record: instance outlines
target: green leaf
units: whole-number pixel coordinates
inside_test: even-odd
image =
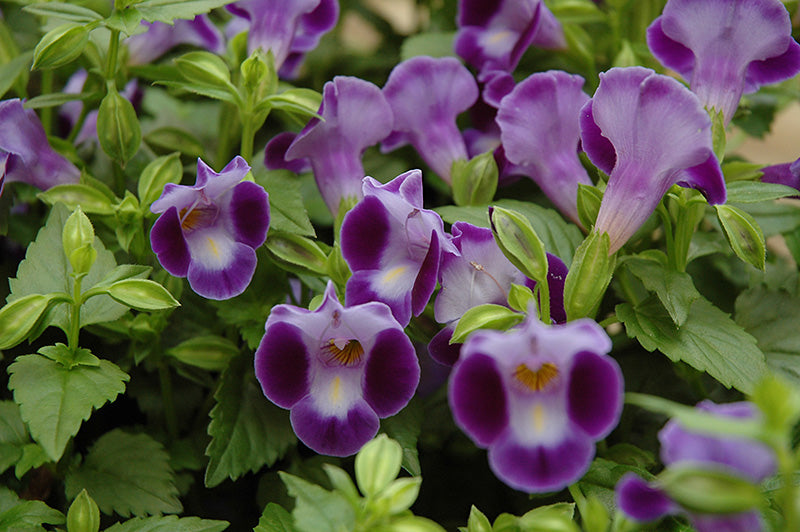
[[[761,504],[763,500],[759,487],[736,473],[690,464],[673,464],[658,476],[658,484],[670,497],[688,511],[700,513],[733,513],[747,511]]]
[[[424,32],[407,37],[403,42],[400,49],[400,58],[404,61],[413,57],[420,56],[441,57],[454,56],[453,45],[455,37],[455,32]]]
[[[502,305],[490,304],[483,304],[472,308],[462,315],[457,324],[450,340],[450,344],[459,343],[463,343],[469,335],[476,330],[481,329],[490,329],[505,330],[520,322],[524,319],[524,315],[516,312]]]
[[[271,217],[270,224],[270,229],[312,237],[316,236],[314,229],[308,217],[300,191],[300,183],[290,171],[269,171],[263,179],[257,179],[258,183],[262,185],[269,194],[270,212]]]
[[[674,361],[682,361],[701,371],[705,371],[725,386],[734,387],[745,393],[751,392],[766,370],[764,355],[756,345],[756,340],[737,324],[725,313],[701,297],[692,303],[687,320],[682,327],[676,326],[664,307],[652,297],[635,306],[626,303],[615,306],[617,315],[625,325],[628,336],[637,339],[646,350],[651,351],[657,349]]]
[[[183,174],[183,168],[181,164],[178,152],[165,156],[159,157],[149,163],[142,172],[137,187],[137,193],[142,210],[149,209],[150,204],[160,197],[166,185],[170,183],[179,183]]]
[[[144,135],[144,141],[158,153],[171,152],[177,151],[191,158],[197,158],[203,156],[205,151],[203,145],[195,136],[188,132],[176,127],[165,126],[152,130]]]
[[[50,93],[36,96],[25,101],[24,106],[25,109],[36,109],[59,106],[72,101],[81,100],[87,100],[98,96],[94,93]]]
[[[740,208],[754,217],[763,232],[765,237],[780,233],[788,233],[800,227],[800,210],[795,203],[766,202],[759,203],[739,204]]]
[[[800,299],[784,292],[769,292],[761,287],[749,289],[741,293],[736,300],[735,309],[735,321],[757,340],[759,348],[763,351],[768,367],[791,380],[796,385],[800,385],[800,312]]]
[[[174,19],[193,19],[196,15],[207,13],[212,10],[224,6],[230,2],[226,0],[146,0],[135,5],[146,21],[151,22],[159,21],[171,24]]]
[[[798,189],[780,184],[764,183],[756,181],[738,181],[727,184],[727,203],[754,203],[773,200],[798,195]]]
[[[41,501],[34,501],[22,500],[10,489],[0,486],[0,530],[12,532],[47,532],[42,524],[59,525],[65,523],[65,518],[62,513],[49,507]]]
[[[688,317],[690,308],[693,302],[701,296],[694,286],[691,276],[685,273],[672,270],[656,261],[634,257],[626,260],[624,264],[635,276],[641,280],[647,290],[655,293],[668,312],[676,326],[682,326]]]
[[[63,252],[62,241],[62,234],[65,221],[70,213],[63,204],[57,204],[53,208],[45,226],[38,233],[35,241],[28,246],[25,258],[19,265],[16,278],[9,279],[10,292],[9,302],[31,294],[73,293],[74,279],[69,275],[72,270]],[[128,311],[128,307],[121,305],[105,294],[88,300],[81,308],[81,327],[91,324],[116,320]],[[84,293],[90,289],[117,266],[113,254],[107,250],[99,239],[95,238],[93,246],[97,251],[97,258],[88,275],[83,278],[82,289]],[[46,325],[55,325],[65,331],[69,331],[69,320],[67,305],[60,305],[52,309],[45,317],[47,321]]]
[[[102,21],[103,25],[110,29],[119,31],[128,36],[131,36],[145,32],[148,26],[141,24],[142,16],[140,12],[134,7],[130,7],[125,9],[115,9],[110,16]]]
[[[215,86],[181,81],[164,81],[162,80],[157,82],[158,85],[162,85],[171,88],[189,92],[210,98],[231,103],[235,105],[239,103],[237,97],[227,90],[223,90]]]
[[[310,89],[302,88],[291,88],[280,93],[269,96],[264,99],[270,108],[283,111],[295,116],[304,122],[313,117],[322,118],[317,113],[321,103],[322,95],[318,92]]]
[[[12,401],[0,401],[0,473],[2,473],[11,466],[17,463],[22,456],[24,447],[29,441],[28,432],[20,415],[18,405]]]
[[[104,532],[220,532],[228,528],[229,524],[225,521],[211,520],[201,519],[197,517],[186,517],[180,518],[171,514],[171,516],[163,516],[143,518],[135,518],[124,522],[118,523],[104,530]]]
[[[109,271],[105,277],[97,283],[95,284],[93,288],[100,288],[111,285],[119,281],[133,278],[142,279],[146,278],[153,269],[149,266],[129,264],[124,264],[115,267],[113,270]]]
[[[343,530],[353,530],[355,523],[355,515],[353,509],[344,496],[336,492],[331,492],[295,476],[279,471],[280,476],[287,488],[290,495],[296,498],[293,514],[296,529],[301,532],[339,532]]]
[[[766,255],[766,247],[764,234],[755,219],[748,213],[730,205],[715,205],[718,219],[722,227],[727,240],[736,255],[745,262],[763,271],[765,267]]]
[[[89,418],[92,411],[115,399],[117,395],[124,392],[129,376],[111,362],[104,360],[96,367],[81,365],[69,369],[58,363],[41,355],[24,355],[19,357],[7,368],[10,375],[8,387],[14,392],[14,400],[19,405],[22,419],[28,424],[33,439],[38,442],[53,461],[59,460],[69,439],[77,433],[83,421]]]
[[[21,447],[22,454],[16,465],[14,472],[16,477],[20,479],[30,470],[38,467],[46,463],[51,461],[42,447],[34,443],[28,443]]]
[[[94,500],[104,514],[110,515],[114,512],[125,517],[133,515],[139,517],[150,514],[175,513],[182,511],[173,472],[169,465],[169,456],[161,444],[146,434],[128,434],[117,428],[101,436],[90,449],[83,463],[66,476],[65,491],[68,497],[73,498],[84,488]]]
[[[79,206],[86,213],[102,215],[113,215],[115,211],[112,201],[104,194],[100,191],[90,186],[82,184],[63,184],[52,187],[45,191],[38,194],[37,197],[49,205],[54,205],[60,202],[66,205],[71,212]]]
[[[168,291],[161,285],[152,280],[144,279],[124,279],[114,283],[107,288],[107,293],[116,300],[124,304],[137,310],[162,310],[176,307],[180,305]]]
[[[32,52],[27,52],[15,57],[7,63],[0,66],[0,97],[1,99],[23,73],[30,69],[32,57]]]
[[[103,17],[98,13],[88,8],[64,2],[48,2],[29,5],[24,7],[23,10],[37,15],[48,17],[56,17],[62,19],[80,23],[84,23],[101,20]]]
[[[395,415],[381,420],[381,429],[402,446],[403,452],[402,467],[413,476],[420,476],[422,472],[418,454],[417,443],[421,430],[421,425],[424,414],[421,407],[416,401],[412,400],[402,411]]]
[[[764,165],[760,163],[752,163],[744,161],[726,161],[721,167],[729,192],[728,196],[730,199],[730,188],[736,181],[752,181],[760,178],[763,174],[762,170]]]
[[[285,453],[296,441],[285,410],[279,408],[266,399],[246,368],[244,356],[233,360],[222,375],[220,384],[215,396],[216,404],[210,413],[211,421],[208,426],[208,433],[212,438],[206,450],[209,461],[205,475],[205,485],[212,488],[228,478],[235,479],[250,471],[256,472],[265,465],[271,465]]]
[[[294,522],[291,514],[282,507],[274,503],[268,503],[264,509],[258,523],[252,532],[295,532]]]

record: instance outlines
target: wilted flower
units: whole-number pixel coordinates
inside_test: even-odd
[[[684,77],[705,106],[722,112],[726,123],[733,117],[743,93],[755,92],[760,86],[785,80],[800,72],[800,46],[791,36],[792,25],[789,14],[780,0],[669,0],[660,17],[656,18],[648,29],[647,39],[651,52],[663,65],[676,71]]]
[[[651,215],[665,193],[674,184],[699,189],[711,204],[725,203],[726,189],[720,166],[712,147],[710,119],[696,96],[677,81],[642,67],[613,68],[600,75],[600,84],[594,96],[581,111],[581,131],[582,147],[595,165],[609,176],[595,226],[599,233],[609,233],[611,254],[618,250]]]
[[[383,91],[394,115],[394,133],[383,142],[383,151],[389,151],[409,143],[413,146],[427,164],[446,182],[451,182],[450,170],[454,161],[467,158],[466,145],[456,123],[456,117],[475,103],[478,97],[478,86],[472,74],[456,59],[451,57],[437,58],[418,56],[402,62],[392,70]]]
[[[674,418],[668,422],[659,434],[662,461],[667,468],[680,464],[689,464],[695,467],[713,470],[721,470],[758,484],[776,471],[776,459],[773,452],[762,443],[742,438],[708,435],[689,432]],[[758,532],[764,528],[757,510],[729,514],[703,514],[684,510],[661,489],[656,482],[649,484],[637,475],[630,473],[622,477],[616,488],[617,505],[626,515],[638,521],[654,521],[669,514],[686,513],[698,532]],[[745,402],[718,404],[706,400],[697,405],[696,409],[727,418],[752,419],[758,416],[758,411],[753,403]]]
[[[353,77],[336,76],[333,81],[325,84],[323,91],[323,99],[318,113],[323,119],[313,118],[287,149],[285,156],[287,161],[304,158],[310,161],[318,187],[331,213],[336,216],[339,211],[341,201],[349,199],[354,202],[362,198],[362,181],[365,175],[361,159],[366,148],[376,144],[391,133],[393,121],[392,111],[379,88],[372,83]]]
[[[0,195],[6,182],[24,182],[43,190],[59,184],[78,183],[80,176],[80,170],[65,158],[53,150],[49,144],[42,124],[34,111],[24,109],[22,102],[18,99],[0,101]]]
[[[413,395],[419,381],[420,369],[413,345],[386,305],[378,302],[343,307],[337,298],[333,284],[329,281],[321,306],[313,311],[285,304],[273,307],[265,326],[266,331],[255,354],[255,371],[266,397],[280,407],[290,409],[290,418],[295,433],[302,442],[318,453],[339,456],[353,455],[377,433],[380,418],[394,415],[406,405]]]
[[[225,40],[220,30],[211,22],[207,16],[201,14],[190,20],[177,19],[172,25],[161,22],[141,22],[149,28],[143,33],[132,36],[125,41],[129,51],[129,63],[135,65],[146,64],[156,59],[174,47],[186,44],[196,46],[217,54],[225,53]]]
[[[346,285],[346,298],[348,306],[374,301],[384,302],[390,307],[395,318],[404,326],[408,324],[412,315],[419,315],[426,305],[436,286],[441,250],[452,246],[445,235],[441,218],[434,212],[423,208],[421,170],[411,170],[382,185],[371,177],[364,177],[363,188],[364,198],[344,217],[341,229],[341,242],[343,256],[353,273]]]
[[[165,270],[177,277],[187,277],[190,285],[195,292],[204,297],[219,300],[231,298],[243,292],[251,281],[256,265],[256,249],[264,243],[269,225],[269,210],[268,195],[261,186],[249,181],[242,181],[250,169],[245,160],[237,155],[220,173],[216,173],[198,158],[196,185],[192,186],[168,184],[159,199],[150,206],[153,213],[162,213],[153,226],[150,236],[152,248]]]
[[[605,437],[616,425],[622,410],[623,380],[619,366],[607,353],[611,347],[611,340],[595,321],[584,319],[560,325],[544,325],[531,313],[523,323],[507,332],[480,330],[469,336],[453,369],[449,385],[449,400],[455,421],[479,447],[488,448],[489,465],[501,480],[513,488],[529,492],[543,492],[559,490],[580,478],[588,469],[595,452],[594,442]]]
[[[534,180],[558,209],[573,221],[578,222],[577,201],[578,184],[593,185],[591,180],[582,165],[578,156],[578,145],[580,138],[579,118],[581,109],[590,98],[581,90],[584,83],[583,77],[559,71],[549,71],[532,75],[518,84],[500,103],[496,120],[500,127],[502,143],[506,157],[520,171]]]

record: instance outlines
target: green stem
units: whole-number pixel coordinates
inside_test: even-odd
[[[550,300],[549,285],[546,277],[543,282],[538,282],[537,285],[539,296],[539,316],[541,321],[546,324],[551,324]]]
[[[79,347],[80,317],[80,312],[83,301],[81,295],[82,275],[74,280],[71,317],[70,332],[68,336],[68,347],[70,352],[74,355],[77,351]]]
[[[249,113],[242,112],[240,116],[242,124],[242,135],[240,149],[240,155],[250,164],[252,158],[255,134],[255,130],[252,118]]]
[[[41,109],[40,114],[40,118],[46,134],[49,135],[52,133],[53,114],[53,107],[46,107]],[[49,94],[53,92],[53,70],[48,68],[43,70],[41,76],[42,94]]]
[[[174,396],[170,371],[168,366],[163,361],[158,364],[159,377],[162,395],[162,400],[164,408],[166,426],[169,437],[172,442],[178,439],[178,426],[174,400]]]
[[[661,219],[664,230],[667,250],[668,263],[671,269],[677,269],[675,242],[671,217],[663,201],[657,207],[656,211]]]
[[[114,80],[116,75],[119,48],[120,34],[119,30],[111,30],[106,62],[105,77],[107,81]]]
[[[800,518],[797,511],[797,488],[794,477],[796,466],[799,458],[793,454],[785,438],[779,438],[782,440],[781,444],[772,444],[777,456],[780,476],[782,481],[782,485],[779,495],[779,500],[785,523],[784,530],[797,530],[800,525]]]

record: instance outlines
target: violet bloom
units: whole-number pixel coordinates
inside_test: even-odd
[[[242,293],[250,283],[256,266],[256,249],[264,243],[269,225],[269,206],[267,193],[257,184],[243,180],[250,168],[242,157],[237,156],[218,174],[198,158],[196,185],[192,186],[167,184],[160,198],[151,205],[152,212],[162,214],[153,225],[150,236],[152,248],[162,266],[174,277],[187,277],[192,290],[205,298],[219,300],[231,298]]]
[[[800,158],[792,163],[786,163],[764,167],[762,170],[763,174],[761,178],[761,182],[779,184],[800,190]]]
[[[475,226],[465,222],[457,222],[451,227],[452,243],[456,249],[443,252],[439,272],[440,289],[434,304],[434,317],[436,321],[447,325],[430,341],[429,352],[434,359],[445,365],[453,365],[458,356],[462,344],[450,344],[449,341],[461,316],[470,309],[481,304],[507,305],[508,296],[512,283],[535,289],[536,282],[528,278],[507,259],[497,245],[490,229]],[[564,323],[566,319],[563,303],[563,291],[567,268],[559,258],[548,253],[548,283],[550,290],[551,317],[555,323]]]
[[[207,15],[200,14],[191,20],[176,19],[173,25],[160,22],[147,23],[141,22],[148,27],[146,32],[132,36],[125,41],[129,51],[129,63],[133,65],[141,65],[151,62],[176,46],[187,44],[201,48],[217,54],[224,54],[226,45],[225,40],[221,32],[210,20]]]
[[[593,185],[578,156],[578,146],[580,138],[579,116],[582,108],[590,98],[582,90],[584,78],[561,71],[549,71],[532,75],[517,85],[510,94],[501,100],[496,120],[499,125],[506,158],[537,183],[544,193],[560,211],[573,221],[578,223],[577,192],[579,184]]]
[[[343,256],[353,273],[346,286],[346,299],[348,306],[374,301],[384,302],[390,307],[395,318],[404,326],[408,324],[412,315],[418,315],[423,311],[435,288],[442,249],[454,249],[445,234],[441,218],[434,211],[423,209],[422,171],[411,170],[382,185],[371,177],[364,177],[363,188],[364,198],[344,216],[341,229],[341,243]]]
[[[600,233],[608,233],[610,238],[610,253],[617,251],[649,217],[670,187],[674,184],[699,189],[710,204],[725,203],[726,189],[720,166],[712,147],[710,118],[695,95],[676,80],[641,67],[613,68],[600,75],[600,83],[593,98],[581,109],[581,145],[593,163],[610,177],[601,203],[595,228]]]
[[[321,306],[313,311],[285,304],[273,307],[265,326],[266,331],[255,354],[255,372],[266,397],[280,407],[290,409],[290,419],[295,433],[302,442],[316,452],[328,455],[347,456],[355,453],[377,434],[379,419],[396,414],[410,401],[419,381],[420,369],[413,345],[386,305],[377,301],[344,308],[338,300],[333,284],[329,281]]]
[[[260,48],[265,52],[271,50],[274,56],[276,68],[280,69],[289,60],[289,70],[295,70],[303,54],[316,47],[322,35],[334,27],[338,18],[339,9],[337,0],[241,0],[225,6],[231,13],[246,20],[249,24],[248,35],[248,54]]]
[[[742,94],[754,92],[761,86],[785,80],[800,72],[800,46],[791,36],[791,22],[789,14],[780,0],[669,0],[660,17],[656,18],[648,29],[647,39],[651,52],[663,65],[676,71],[687,80],[705,106],[722,112],[726,123],[733,117]]]
[[[668,422],[659,434],[662,461],[667,467],[678,464],[691,464],[698,468],[720,469],[754,483],[759,483],[776,472],[775,454],[763,443],[741,438],[701,434],[690,432],[683,428],[678,421],[673,419]],[[649,484],[632,472],[622,477],[616,487],[617,506],[627,515],[637,521],[654,521],[669,514],[686,513],[698,532],[758,532],[764,529],[759,513],[755,510],[732,514],[699,514],[685,511],[664,492],[656,482]],[[703,401],[697,405],[697,409],[723,417],[742,419],[753,419],[759,415],[757,408],[750,402],[716,404],[710,401]]]
[[[611,340],[597,323],[586,318],[561,325],[545,325],[530,313],[523,323],[507,332],[481,330],[470,335],[452,372],[449,387],[449,402],[456,422],[479,447],[488,448],[489,464],[496,476],[513,488],[528,492],[545,492],[559,490],[576,481],[587,471],[595,452],[594,442],[605,437],[617,425],[623,405],[623,378],[619,366],[607,353],[611,347]]]
[[[81,171],[64,157],[52,149],[48,142],[46,133],[36,113],[32,110],[26,110],[19,99],[0,100],[0,195],[6,182],[24,182],[43,190],[61,184],[78,183]]]
[[[318,113],[323,119],[313,118],[286,150],[285,160],[290,161],[301,158],[308,159],[313,169],[317,185],[331,213],[336,216],[343,200],[352,205],[362,197],[362,181],[365,175],[361,160],[364,150],[379,142],[391,133],[393,121],[392,111],[379,88],[372,83],[353,77],[338,76],[324,85],[322,102]]]
[[[394,132],[383,144],[383,151],[390,151],[407,143],[411,144],[430,167],[447,183],[451,182],[450,170],[454,161],[468,158],[464,140],[456,124],[457,115],[469,108],[478,99],[478,86],[472,74],[456,59],[451,57],[437,58],[418,56],[402,62],[392,70],[383,91],[394,115]]]

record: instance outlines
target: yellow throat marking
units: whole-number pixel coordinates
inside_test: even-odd
[[[526,364],[519,364],[515,369],[513,375],[516,380],[530,390],[536,392],[541,391],[558,376],[559,372],[556,365],[548,362],[541,365],[537,370],[531,370]]]
[[[386,283],[390,283],[394,280],[399,276],[403,274],[407,268],[407,266],[399,266],[390,270],[384,275],[383,280]]]
[[[341,397],[341,379],[337,375],[332,382],[330,390],[330,397],[331,401],[334,405],[338,403]]]
[[[220,257],[220,253],[218,248],[216,244],[213,239],[209,237],[208,239],[207,237],[207,242],[209,250],[213,253],[216,258],[219,259]]]
[[[345,340],[342,346],[342,341],[331,337],[323,347],[323,351],[328,355],[327,362],[335,362],[342,366],[351,366],[357,364],[362,358],[364,353],[364,349],[358,341],[353,339],[349,340]]]

